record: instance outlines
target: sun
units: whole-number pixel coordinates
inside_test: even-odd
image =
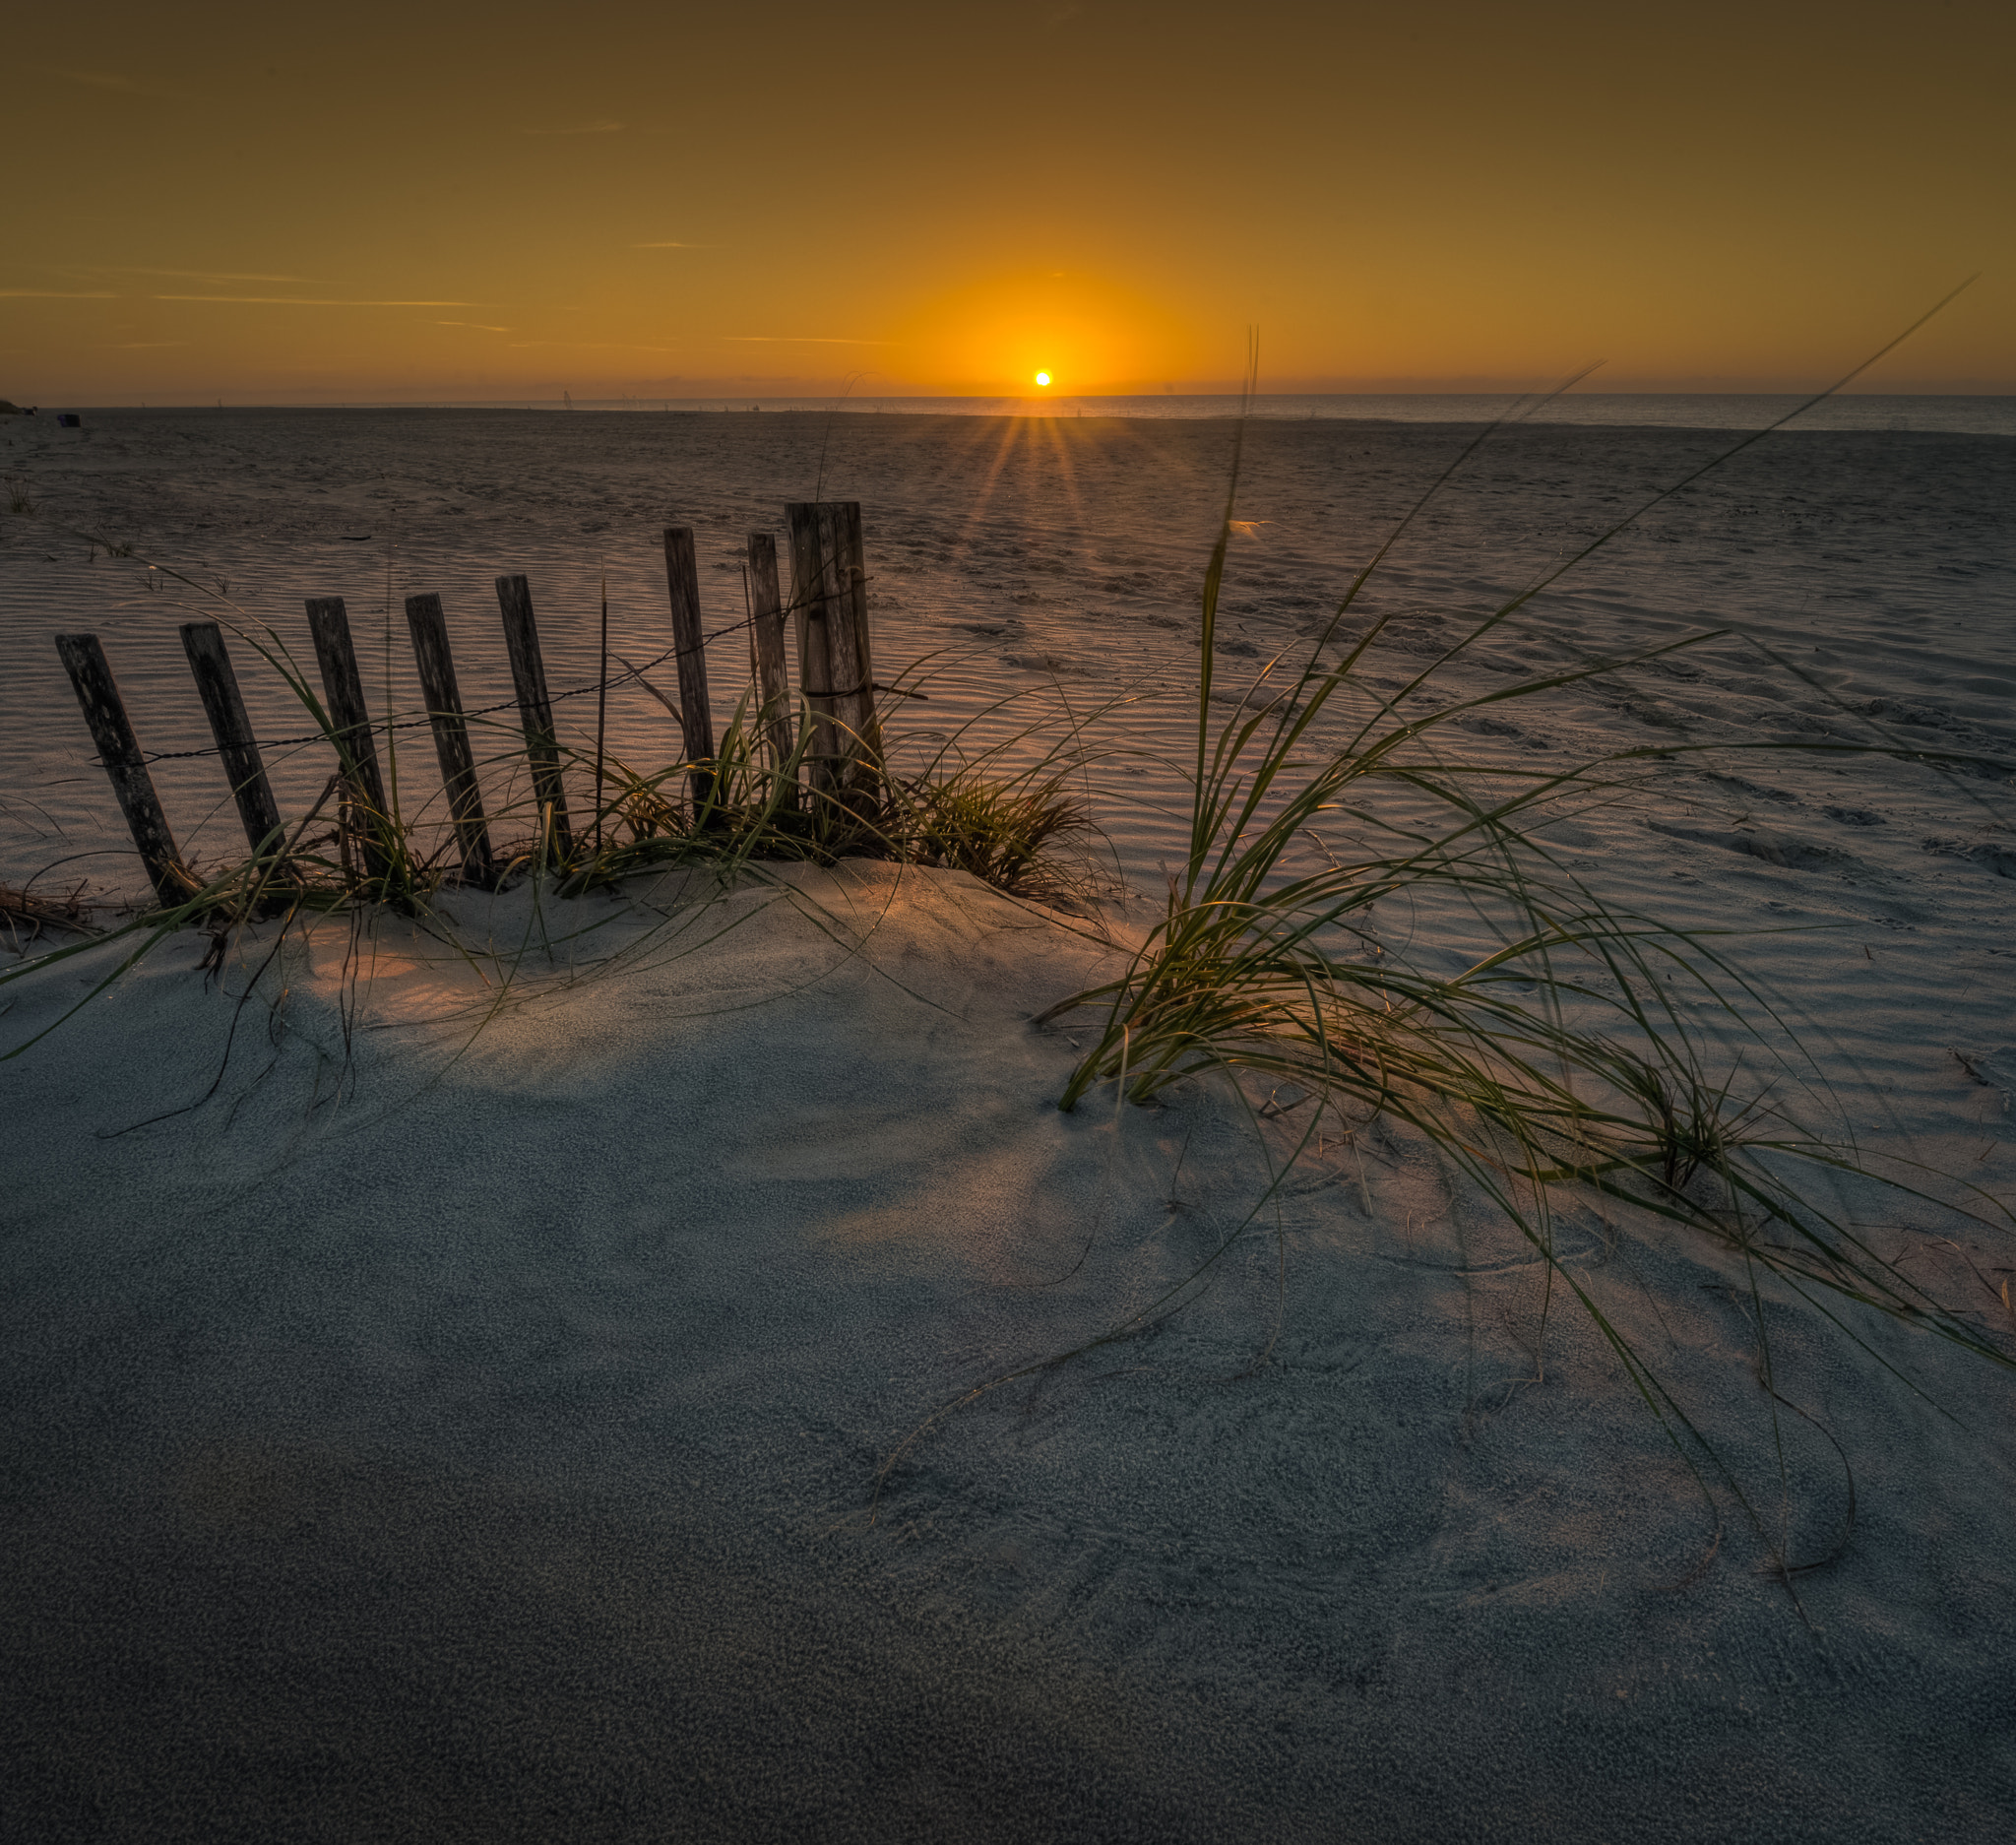
[[[1047,387],[1051,381],[1051,375],[1046,371],[1040,371],[1035,374],[1035,383],[1040,387]]]

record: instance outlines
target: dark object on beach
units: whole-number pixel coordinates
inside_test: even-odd
[[[866,604],[863,539],[858,501],[788,504],[800,658],[800,685],[814,713],[814,741],[809,757],[812,786],[837,792],[870,790],[880,781],[881,747],[875,717]]]
[[[707,679],[694,535],[691,528],[667,528],[662,532],[684,747],[691,769],[690,784],[696,812],[708,804],[713,795],[715,747]]]
[[[82,428],[82,416],[77,414],[65,413],[57,414],[57,422],[60,427],[71,428]]]
[[[769,533],[751,533],[747,541],[748,568],[751,602],[752,652],[760,700],[759,724],[767,733],[775,762],[780,768],[791,757],[792,728],[787,672],[782,605],[775,540]]]
[[[235,800],[247,841],[256,857],[275,848],[282,824],[220,628],[217,623],[197,622],[180,626],[181,639]]]
[[[20,407],[7,400],[0,399],[0,415],[9,415],[25,414]]]
[[[565,862],[572,855],[573,843],[562,779],[558,747],[527,577],[509,574],[494,579],[533,775],[536,796],[541,808],[551,810],[551,846],[556,862]]]
[[[136,846],[161,904],[177,907],[198,888],[182,862],[101,646],[95,634],[58,634],[55,643]]]
[[[62,896],[47,899],[26,888],[19,889],[0,883],[0,930],[4,930],[17,952],[35,941],[46,929],[57,928],[83,935],[95,933],[83,901],[84,883],[80,883]]]
[[[406,606],[421,685],[463,861],[465,880],[484,886],[495,883],[495,870],[469,735],[449,647],[440,596],[429,593],[407,598]]]
[[[379,837],[388,809],[368,712],[348,627],[345,603],[341,598],[308,599],[306,606],[344,778],[349,790],[350,824],[361,837],[365,867],[371,877],[383,879],[391,867]]]

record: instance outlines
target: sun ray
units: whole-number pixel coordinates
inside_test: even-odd
[[[1079,490],[1074,463],[1067,444],[1070,439],[1061,431],[1058,418],[1046,417],[1043,421],[1043,431],[1056,455],[1067,497],[1070,503],[1075,532],[1082,538],[1088,533],[1088,527],[1083,503]]]
[[[955,549],[964,550],[970,544],[973,534],[986,510],[1003,470],[1016,443],[1023,418],[1012,415],[1004,419],[1002,439],[974,505],[955,542]]]

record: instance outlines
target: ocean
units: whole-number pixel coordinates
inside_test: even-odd
[[[1511,415],[1525,420],[1621,427],[1754,429],[1774,422],[1809,400],[1799,395],[1749,393],[1611,393],[1576,390],[1548,399],[1540,393],[1395,393],[1259,394],[1248,402],[1233,393],[1180,394],[1170,391],[1154,395],[1112,396],[1074,395],[892,397],[863,392],[840,396],[497,400],[427,405],[362,402],[343,408],[358,411],[566,411],[667,414],[763,411],[967,416],[1033,415],[1167,420],[1226,419],[1242,415],[1279,420],[1339,420],[1418,423],[1480,422]],[[1830,397],[1802,413],[1792,426],[1803,429],[1871,429],[2016,435],[2016,395],[1858,393]]]

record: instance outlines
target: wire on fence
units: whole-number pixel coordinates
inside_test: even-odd
[[[630,668],[622,674],[591,681],[550,694],[550,702],[599,691],[643,677],[643,673],[678,656],[683,651],[675,645],[638,667]],[[144,751],[141,758],[146,762],[188,759],[219,755],[220,749],[214,746],[180,751]],[[258,748],[283,748],[326,739],[326,732],[319,731],[283,738],[257,738],[252,740]],[[752,618],[745,618],[704,635],[696,651],[750,626]],[[373,730],[414,729],[431,723],[431,717],[425,715],[408,720],[387,720]],[[518,708],[515,697],[463,713],[468,719]]]
[[[642,681],[644,673],[679,656],[683,651],[677,645],[612,678],[608,675],[550,694],[550,702],[606,690],[634,680]],[[215,745],[180,751],[142,751],[143,763],[219,756],[220,748]],[[326,739],[321,730],[287,737],[251,739],[254,747],[280,749]],[[753,614],[704,634],[695,652],[754,625]],[[515,697],[464,712],[465,718],[480,717],[518,708]],[[387,720],[373,730],[416,729],[431,723],[430,715],[405,720]],[[867,689],[928,702],[926,694],[877,682]],[[793,599],[780,613],[793,613],[801,604]]]

